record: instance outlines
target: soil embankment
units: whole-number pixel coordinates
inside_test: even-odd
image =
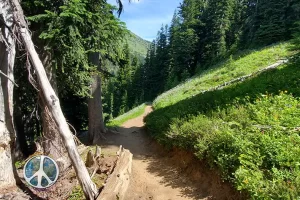
[[[108,153],[113,153],[117,151],[120,145],[129,150],[133,153],[133,161],[132,176],[125,200],[183,200],[216,199],[245,199],[227,183],[222,182],[219,175],[197,160],[192,154],[178,150],[167,151],[150,138],[145,132],[143,119],[153,109],[149,106],[147,106],[143,115],[134,119],[125,122],[119,130],[120,134],[111,134],[106,136],[107,140],[100,143],[102,149]]]

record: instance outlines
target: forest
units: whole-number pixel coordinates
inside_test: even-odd
[[[78,152],[74,135],[86,145],[95,145],[111,134],[115,134],[116,126],[121,126],[114,119],[137,107],[144,110],[144,103],[153,105],[154,111],[145,118],[146,127],[149,135],[163,145],[192,151],[201,160],[206,160],[210,166],[219,169],[222,177],[250,199],[296,199],[300,197],[300,179],[299,162],[291,157],[299,155],[300,149],[292,149],[290,155],[281,154],[274,149],[280,149],[280,145],[268,146],[267,143],[277,142],[293,148],[287,138],[296,144],[300,144],[298,122],[300,118],[299,113],[299,78],[295,75],[299,66],[300,30],[300,0],[183,0],[174,12],[173,17],[169,24],[162,25],[155,40],[149,42],[132,33],[119,18],[124,8],[121,0],[117,0],[118,6],[111,5],[105,0],[21,0],[0,0],[0,181],[0,193],[6,188],[23,185],[18,175],[16,166],[36,154],[50,155],[58,164],[62,172],[72,164],[86,199],[95,199],[100,194]],[[262,74],[243,84],[217,91],[200,94],[200,90],[208,90],[234,78],[240,77],[277,62],[280,59],[290,63],[283,70],[292,69],[281,74]],[[263,126],[259,131],[270,131],[273,139],[261,141],[251,134],[256,131],[244,118],[253,121],[258,120],[256,125]],[[262,109],[276,104],[275,110],[288,104],[292,109],[274,114],[287,116],[274,121],[256,115],[268,116],[275,113]],[[211,79],[204,76],[224,65],[226,69]],[[186,85],[197,77],[201,78],[193,90],[191,85]],[[253,140],[257,140],[263,150],[249,143]],[[277,187],[267,182],[272,180],[283,187]],[[218,131],[211,129],[208,125],[222,127]],[[245,137],[237,134],[244,131],[250,131]],[[241,165],[250,170],[242,172]],[[266,127],[274,126],[274,133]],[[267,95],[262,97],[256,102],[259,94]],[[224,133],[223,137],[215,136],[220,132]],[[236,143],[229,138],[241,139]],[[208,129],[212,135],[204,135]],[[280,94],[283,100],[275,96]],[[139,115],[145,111],[139,110]],[[246,183],[252,180],[252,185]],[[259,157],[257,163],[254,158]],[[249,55],[253,56],[247,61]],[[185,92],[180,91],[184,87]],[[288,134],[282,132],[288,130]]]

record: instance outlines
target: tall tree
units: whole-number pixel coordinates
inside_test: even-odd
[[[90,91],[90,96],[91,96],[88,100],[88,105],[89,123],[88,127],[89,139],[92,144],[96,144],[99,139],[104,138],[102,134],[106,133],[106,129],[104,123],[103,111],[102,100],[102,94],[101,79],[99,75],[96,71],[92,76],[92,81]],[[100,60],[100,54],[96,52],[93,52],[89,54],[91,64],[95,65],[99,68],[101,67]]]
[[[180,52],[179,54],[181,44],[179,32],[180,32],[180,19],[177,11],[175,9],[169,30],[168,40],[169,42],[169,50],[168,75],[167,83],[166,88],[169,89],[173,87],[178,84],[178,80],[180,75],[180,61],[179,63]]]
[[[101,93],[101,79],[98,72],[103,70],[101,64],[104,59],[118,60],[119,42],[123,33],[124,25],[112,15],[113,7],[106,3],[106,1],[94,0],[85,1],[77,0],[72,0],[64,3],[64,5],[47,11],[43,14],[33,16],[29,19],[47,25],[40,36],[44,40],[48,41],[50,49],[54,49],[54,62],[58,68],[57,72],[58,76],[58,81],[63,83],[69,85],[68,89],[80,96],[88,96],[89,97],[89,139],[92,144],[100,137],[101,133],[105,133],[106,129],[104,125],[102,110]],[[58,84],[58,89],[60,94],[64,94],[66,89]],[[92,87],[88,88],[89,82]]]
[[[280,1],[278,0],[262,0],[260,1],[259,1],[257,7],[258,11],[257,12],[257,16],[259,24],[259,26],[255,35],[255,43],[269,44],[273,43],[277,41],[282,40],[285,38],[286,29],[285,24],[285,11],[287,3],[287,1],[285,0]]]
[[[204,16],[206,25],[206,37],[205,46],[206,46],[205,50],[206,56],[205,61],[208,62],[214,61],[214,59],[219,58],[224,56],[226,52],[226,33],[229,29],[231,25],[231,19],[233,14],[233,10],[234,0],[209,0]]]
[[[74,141],[73,136],[68,126],[61,109],[59,101],[52,87],[51,86],[44,69],[41,61],[36,51],[29,32],[24,16],[23,12],[18,0],[4,1],[6,2],[1,1],[1,7],[5,8],[3,14],[2,12],[4,26],[14,25],[16,27],[14,29],[10,29],[12,35],[15,31],[19,35],[29,55],[31,61],[37,73],[37,77],[42,93],[43,97],[50,112],[58,129],[73,165],[77,175],[80,184],[87,199],[94,199],[97,195],[97,190],[95,184],[91,180],[88,172],[84,164],[79,155]],[[0,161],[5,160],[13,166],[13,163],[9,162],[12,160],[9,152],[5,152],[7,155]],[[9,139],[4,138],[3,142],[4,141],[9,141],[10,137],[4,131],[1,133]],[[3,175],[11,178],[10,172],[12,168],[6,166],[8,175]],[[1,148],[5,147],[5,150],[9,150],[9,144],[4,143]],[[14,180],[9,179],[9,184],[13,184]],[[8,122],[6,125],[2,127],[4,130],[5,126],[9,129]],[[10,57],[8,53],[4,58],[8,59]],[[5,121],[12,120],[5,117]],[[9,106],[8,103],[4,103],[5,106]],[[12,17],[8,15],[9,10]],[[14,61],[14,56],[10,59]],[[8,115],[9,111],[4,114]]]
[[[153,85],[154,91],[155,96],[164,91],[164,85],[166,84],[166,80],[168,75],[168,59],[169,61],[168,55],[167,34],[168,30],[168,26],[163,26],[163,24],[160,30],[157,35],[156,43],[155,62],[152,71],[154,72],[153,76],[153,80],[155,85]]]
[[[183,69],[182,74],[183,72],[193,74],[195,71],[197,65],[197,61],[199,52],[197,48],[198,42],[200,38],[196,31],[197,31],[197,27],[201,25],[201,10],[203,7],[203,1],[195,0],[184,0],[179,8],[179,15],[181,19],[181,27],[180,32],[181,42],[181,46],[180,50],[182,51],[181,54],[182,63],[180,64]]]
[[[13,35],[14,25],[13,10],[9,2],[5,0],[1,0],[0,3],[0,46],[0,188],[12,186],[16,184],[13,153],[14,151],[15,136],[15,132],[13,118],[13,84],[14,78],[13,74],[15,55],[16,50],[15,49],[15,39]]]

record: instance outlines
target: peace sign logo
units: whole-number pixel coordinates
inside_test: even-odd
[[[56,162],[54,160],[47,156],[40,155],[38,156],[32,157],[31,159],[27,161],[24,167],[24,177],[27,183],[36,188],[40,188],[41,189],[49,187],[54,184],[57,180],[59,173],[59,169]]]

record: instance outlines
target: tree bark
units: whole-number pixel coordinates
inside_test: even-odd
[[[13,11],[9,3],[5,0],[0,0],[0,19],[1,17],[0,26],[1,30],[0,34],[1,38],[0,41],[0,68],[1,72],[0,79],[0,188],[12,186],[16,185],[16,171],[14,165],[13,151],[14,147],[15,139],[15,132],[13,120],[13,82],[14,80],[13,71],[15,56],[15,40],[13,37],[11,30],[13,30]]]
[[[102,191],[97,199],[100,200],[110,200],[115,199],[122,200],[124,199],[130,182],[132,167],[132,154],[129,150],[121,148],[120,150],[119,157],[114,170],[107,180],[103,190]]]
[[[102,101],[101,96],[102,96],[101,85],[101,80],[100,76],[96,74],[97,75],[93,75],[93,81],[91,85],[91,98],[89,98],[88,102],[88,106],[89,122],[88,131],[89,139],[92,144],[96,144],[99,139],[103,138],[102,134],[106,132],[106,129],[104,124],[103,113]],[[96,52],[94,52],[89,54],[89,60],[91,64],[97,66],[97,68],[100,68],[100,54]]]
[[[36,71],[39,84],[40,85],[41,93],[43,97],[62,138],[64,144],[66,148],[76,173],[78,179],[86,198],[89,199],[95,199],[97,195],[97,189],[95,185],[92,181],[86,168],[83,162],[80,157],[73,138],[73,134],[71,132],[64,116],[61,109],[59,100],[56,95],[47,77],[45,70],[41,61],[36,51],[26,24],[24,17],[23,11],[20,5],[18,0],[9,0],[12,4],[14,11],[14,20],[17,24],[18,32],[20,35],[31,60]]]
[[[42,112],[41,111],[43,132],[42,145],[43,153],[49,156],[54,159],[57,163],[60,171],[63,171],[71,165],[71,161],[68,157],[66,149],[61,137],[58,129],[55,122],[52,117],[47,105],[45,101],[42,94],[40,94],[39,102]]]
[[[59,134],[59,131],[54,121],[42,95],[40,95],[39,102],[41,109],[41,116],[42,120],[43,134],[42,145],[44,153],[45,154],[53,158],[58,164],[60,171],[64,171],[68,167],[69,167],[71,163],[67,156],[66,150],[62,140]],[[44,43],[39,40],[38,45],[42,49],[40,52],[42,63],[45,69],[48,79],[56,94],[58,96],[56,76],[56,71],[52,64],[52,55],[50,51],[44,50]]]

